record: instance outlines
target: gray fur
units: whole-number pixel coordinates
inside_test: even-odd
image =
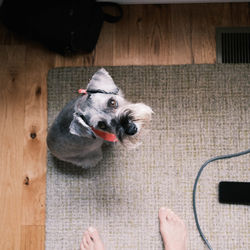
[[[151,119],[152,112],[151,108],[142,103],[132,104],[124,99],[122,92],[115,84],[113,80],[106,70],[102,68],[94,74],[87,87],[87,94],[81,96],[71,101],[64,107],[55,120],[48,132],[47,143],[49,148],[53,155],[62,160],[84,168],[94,167],[102,158],[102,144],[107,141],[96,135],[92,128],[115,134],[121,143],[126,146],[138,145],[143,130],[145,126]],[[114,107],[109,103],[116,104]],[[102,127],[104,122],[105,128]]]

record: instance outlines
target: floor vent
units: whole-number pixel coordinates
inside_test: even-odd
[[[250,63],[250,27],[230,28],[232,27],[228,28],[217,28],[216,31],[216,51],[217,63],[231,63],[235,64],[240,63]]]

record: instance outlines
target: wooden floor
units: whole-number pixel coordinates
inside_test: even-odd
[[[44,249],[45,235],[46,160],[47,106],[47,99],[46,79],[48,70],[53,67],[66,66],[94,66],[117,65],[154,65],[215,63],[216,58],[215,49],[215,27],[224,26],[250,26],[250,8],[247,3],[235,4],[214,4],[147,6],[124,6],[124,19],[117,24],[104,24],[96,49],[93,53],[85,56],[81,55],[71,58],[65,58],[48,51],[38,44],[26,41],[13,35],[0,24],[0,140],[1,144],[0,159],[0,250],[37,250]]]

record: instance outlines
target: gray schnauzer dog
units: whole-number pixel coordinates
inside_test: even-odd
[[[87,90],[78,90],[82,95],[68,103],[61,111],[48,131],[47,143],[49,148],[53,155],[62,160],[84,168],[94,167],[102,158],[102,146],[105,142],[110,143],[118,141],[127,147],[135,146],[139,144],[140,140],[144,133],[145,128],[151,119],[152,109],[148,106],[142,103],[133,104],[124,99],[122,92],[115,84],[108,72],[102,68],[95,73],[87,86]]]

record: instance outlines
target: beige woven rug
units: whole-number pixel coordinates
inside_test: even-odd
[[[91,225],[97,227],[108,250],[147,250],[162,249],[162,241],[159,233],[158,210],[161,206],[168,206],[186,221],[189,232],[189,249],[195,250],[206,249],[196,228],[192,208],[192,190],[195,177],[202,163],[214,156],[241,151],[250,148],[250,65],[186,65],[182,66],[151,66],[105,67],[125,94],[126,98],[134,102],[143,102],[152,107],[154,114],[150,132],[140,147],[135,150],[127,150],[120,146],[105,149],[103,161],[93,169],[83,170],[56,160],[48,152],[47,191],[46,250],[79,249],[80,240],[85,229]],[[197,192],[197,210],[201,227],[214,249],[250,249],[250,207],[239,205],[223,205],[218,202],[218,182],[223,181],[250,181],[250,154],[237,158],[211,163],[202,173]],[[76,96],[78,88],[85,87],[97,67],[86,68],[55,68],[48,73],[48,121],[50,125],[61,108],[71,99]]]

